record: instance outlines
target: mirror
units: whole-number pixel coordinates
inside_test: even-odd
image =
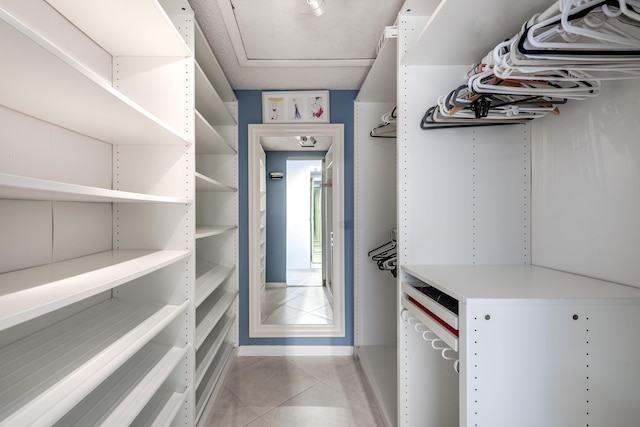
[[[249,337],[314,337],[345,336],[344,289],[344,217],[343,124],[267,124],[249,126],[248,156],[249,160]],[[286,293],[317,298],[324,298],[326,304],[307,316],[293,316],[293,310],[305,310],[301,305],[293,305],[291,312],[284,316]],[[269,171],[267,157],[285,156],[288,166]],[[267,259],[271,270],[281,268],[273,266],[274,258],[286,272],[280,271],[277,281],[267,281]],[[286,226],[288,230],[285,237],[281,226],[274,225],[274,220],[281,220],[285,211],[284,198],[287,202]],[[283,206],[273,207],[272,202],[281,198]],[[294,175],[303,177],[294,185]],[[301,188],[296,194],[294,187]],[[295,301],[300,304],[302,296]]]

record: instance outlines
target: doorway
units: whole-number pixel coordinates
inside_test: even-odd
[[[344,254],[343,169],[343,125],[249,125],[249,262],[249,337],[299,337],[344,336]],[[331,308],[331,315],[320,323],[315,317],[307,316],[307,323],[268,322],[261,304],[264,298],[267,285],[275,285],[265,280],[266,257],[284,257],[286,249],[288,279],[282,279],[281,287],[299,290],[312,288],[326,296],[327,307]],[[286,212],[287,237],[303,237],[301,242],[269,247],[268,253],[264,235],[277,232],[278,226],[270,226],[266,214],[269,210],[270,186],[279,186],[295,176],[294,164],[302,165],[304,160],[320,156],[320,163],[303,173],[304,195],[291,195],[287,197],[299,211]],[[266,164],[267,153],[272,151],[293,151],[295,155],[289,155],[290,164],[286,168],[272,171],[268,167],[260,172],[261,161]],[[319,143],[314,157],[310,155],[309,147],[298,148],[301,135],[312,135]],[[290,230],[297,221],[298,225],[297,231]]]

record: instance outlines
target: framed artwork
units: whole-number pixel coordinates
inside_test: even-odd
[[[329,123],[329,91],[292,91],[288,92],[262,92],[263,123]]]

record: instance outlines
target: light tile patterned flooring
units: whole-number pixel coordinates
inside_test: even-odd
[[[274,357],[246,357],[238,357],[215,407],[209,426],[218,427],[384,427],[370,391],[363,376],[358,363],[351,356],[296,356]]]
[[[329,324],[333,322],[333,310],[322,286],[321,274],[319,270],[288,270],[287,275],[287,287],[265,288],[262,293],[261,312],[263,324]]]

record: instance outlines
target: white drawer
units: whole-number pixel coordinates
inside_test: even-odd
[[[458,321],[458,315],[423,293],[415,287],[416,285],[409,282],[402,282],[402,291],[406,294],[410,296],[435,315],[454,329],[459,330]],[[417,286],[429,286],[418,281]]]

